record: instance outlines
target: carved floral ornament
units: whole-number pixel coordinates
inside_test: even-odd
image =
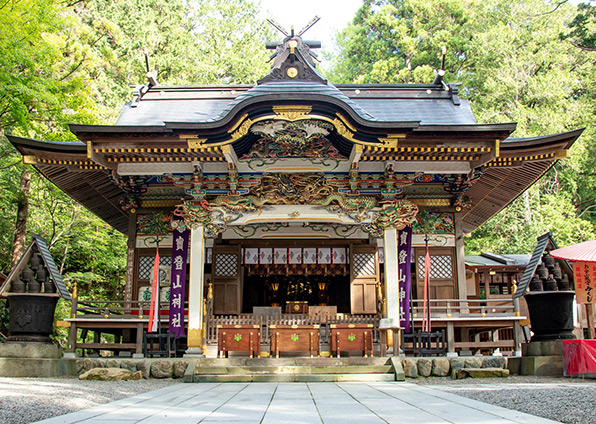
[[[348,195],[338,192],[336,187],[328,185],[323,175],[313,174],[277,174],[264,176],[259,186],[252,188],[248,195],[220,195],[210,201],[198,198],[183,201],[172,214],[180,220],[172,221],[172,226],[194,228],[203,224],[206,237],[214,237],[226,230],[227,226],[247,213],[260,213],[262,209],[276,205],[317,205],[333,213],[349,217],[354,223],[373,236],[380,236],[385,228],[395,228],[400,229],[415,223],[418,207],[406,199],[384,201],[380,202],[374,196]]]

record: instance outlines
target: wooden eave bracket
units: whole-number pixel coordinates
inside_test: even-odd
[[[353,167],[357,168],[363,153],[363,146],[357,144],[353,146],[351,154],[349,160]]]
[[[101,155],[97,154],[94,150],[92,141],[86,141],[87,149],[87,158],[100,165],[108,169],[117,170],[117,164],[113,163],[110,163],[106,160],[105,155]]]
[[[228,145],[221,146],[221,150],[229,165],[233,166],[234,169],[238,169],[239,163],[237,155],[233,147],[234,146]]]
[[[470,168],[473,169],[487,164],[494,160],[496,157],[494,153],[492,152],[488,152],[480,155],[479,159],[474,161],[470,161]]]
[[[29,165],[36,165],[37,163],[37,157],[34,155],[23,155],[23,163]]]

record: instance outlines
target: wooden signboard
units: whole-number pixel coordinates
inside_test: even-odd
[[[574,262],[574,271],[575,289],[577,301],[578,304],[592,304],[596,303],[596,263],[588,262]]]
[[[280,352],[309,352],[312,359],[315,353],[320,357],[319,325],[271,325],[271,356],[279,357]]]

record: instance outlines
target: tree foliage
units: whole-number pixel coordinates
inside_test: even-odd
[[[202,0],[190,2],[183,0],[77,0],[69,3],[57,0],[5,0],[0,3],[0,186],[3,191],[0,204],[4,213],[0,219],[0,272],[9,273],[14,241],[17,210],[26,211],[27,234],[37,233],[47,239],[52,254],[69,285],[78,283],[83,298],[123,298],[126,244],[124,236],[88,212],[29,167],[21,164],[19,156],[3,135],[10,134],[45,140],[75,140],[66,124],[109,124],[114,122],[123,103],[131,99],[131,85],[147,84],[145,50],[149,53],[149,68],[160,84],[213,83],[253,83],[267,71],[265,41],[271,31],[256,19],[258,8],[252,1],[230,0]],[[20,188],[22,173],[32,174],[30,196]]]
[[[514,2],[503,0],[458,0],[425,2],[418,0],[370,0],[364,2],[351,25],[338,36],[339,54],[329,77],[342,82],[402,83],[407,82],[430,83],[440,64],[441,46],[447,47],[445,80],[462,82],[461,95],[469,99],[478,121],[482,123],[517,122],[516,137],[550,134],[588,126],[581,138],[575,143],[568,160],[560,162],[532,188],[473,234],[466,244],[468,253],[484,250],[506,253],[531,251],[538,235],[551,230],[562,245],[594,238],[596,225],[596,141],[593,128],[596,106],[596,55],[590,49],[594,39],[594,5],[573,6],[564,2],[553,3],[543,0],[525,0]]]

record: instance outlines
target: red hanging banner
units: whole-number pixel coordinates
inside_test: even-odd
[[[429,250],[427,245],[426,249],[426,253],[424,267],[424,294],[423,311],[423,315],[422,332],[431,332],[430,319],[430,280],[431,260]]]
[[[153,332],[158,331],[158,325],[159,303],[159,266],[160,262],[159,257],[159,248],[157,245],[156,251],[155,262],[154,260],[153,277],[152,292],[150,306],[150,310],[148,328],[148,332]]]

